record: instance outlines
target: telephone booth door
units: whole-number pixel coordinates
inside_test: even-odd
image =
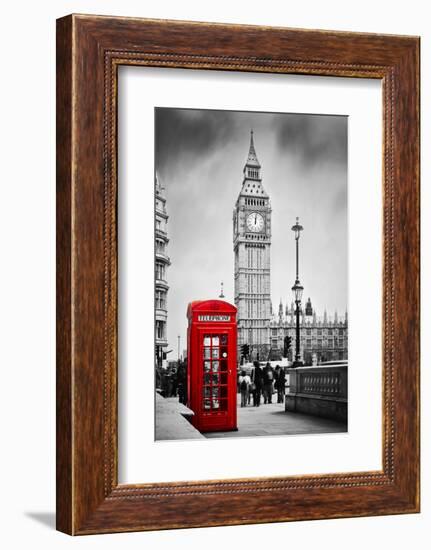
[[[188,347],[189,351],[189,406],[194,412],[192,423],[200,432],[217,431],[227,431],[237,429],[237,417],[236,412],[237,402],[236,329],[236,307],[223,301],[214,300],[205,302],[193,303],[189,317]]]

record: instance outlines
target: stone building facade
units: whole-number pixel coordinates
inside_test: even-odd
[[[271,208],[270,199],[263,186],[261,174],[261,166],[258,160],[254,144],[253,132],[251,130],[249,152],[243,171],[243,180],[241,190],[237,199],[233,213],[234,286],[234,298],[235,304],[238,309],[238,351],[243,344],[249,344],[252,358],[258,358],[262,360],[268,356],[270,345],[270,322],[271,318],[270,275],[271,219]]]
[[[319,364],[330,361],[348,360],[348,318],[347,311],[343,317],[339,317],[336,311],[331,317],[325,311],[323,316],[318,316],[312,308],[310,297],[300,315],[300,344],[301,358],[305,365]],[[292,361],[295,353],[296,345],[296,325],[295,306],[293,302],[284,309],[281,301],[277,314],[273,314],[270,324],[271,354],[273,358],[281,358],[284,346],[284,340],[286,336],[291,336],[291,347],[288,354],[288,359]]]
[[[155,188],[155,356],[156,366],[162,366],[165,355],[165,349],[168,345],[167,336],[167,319],[168,315],[167,304],[167,297],[169,287],[167,281],[167,271],[170,261],[167,251],[167,247],[169,240],[167,234],[168,214],[167,216],[165,189],[163,187],[157,174],[156,173]]]

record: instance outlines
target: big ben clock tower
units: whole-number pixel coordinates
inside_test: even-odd
[[[238,350],[244,344],[249,344],[251,356],[255,359],[266,360],[269,354],[270,344],[269,326],[271,315],[270,284],[271,209],[269,197],[262,185],[261,167],[256,154],[253,137],[253,131],[251,131],[249,152],[243,172],[243,183],[233,213],[234,282],[234,298],[238,311]]]

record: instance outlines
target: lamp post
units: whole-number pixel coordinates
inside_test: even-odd
[[[179,365],[180,357],[180,341],[181,337],[182,336],[178,335],[178,349],[177,354],[178,358],[177,356],[178,365]]]
[[[302,365],[302,361],[300,359],[300,308],[301,303],[302,295],[304,289],[299,280],[299,244],[300,232],[304,229],[299,223],[299,219],[297,216],[296,220],[296,224],[291,228],[295,235],[296,245],[296,277],[294,285],[292,289],[294,296],[296,307],[296,336],[295,355],[295,359],[293,363],[293,367],[297,367]]]

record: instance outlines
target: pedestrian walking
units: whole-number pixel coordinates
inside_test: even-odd
[[[277,403],[284,403],[285,385],[286,382],[284,369],[277,365],[275,371],[276,371],[275,378],[275,385],[277,392]]]
[[[246,407],[248,402],[249,393],[249,389],[251,384],[251,380],[249,375],[245,372],[247,371],[242,370],[240,375],[239,378],[239,385],[241,396],[241,407]]]
[[[178,390],[179,402],[185,405],[187,404],[187,372],[186,361],[180,362],[177,374],[178,386]]]
[[[256,388],[254,383],[251,379],[251,376],[250,378],[251,382],[250,383],[248,391],[247,404],[248,405],[250,405],[251,401],[251,398],[254,394]]]
[[[263,371],[258,361],[254,361],[254,367],[252,377],[252,384],[254,385],[253,398],[253,402],[254,406],[260,406],[261,396],[263,384]]]
[[[173,368],[171,374],[171,392],[170,397],[176,397],[177,395],[178,382],[178,378],[177,369],[175,368]]]
[[[264,404],[268,404],[272,403],[273,386],[274,380],[274,371],[272,367],[269,362],[268,362],[263,370],[263,386],[264,400]]]

